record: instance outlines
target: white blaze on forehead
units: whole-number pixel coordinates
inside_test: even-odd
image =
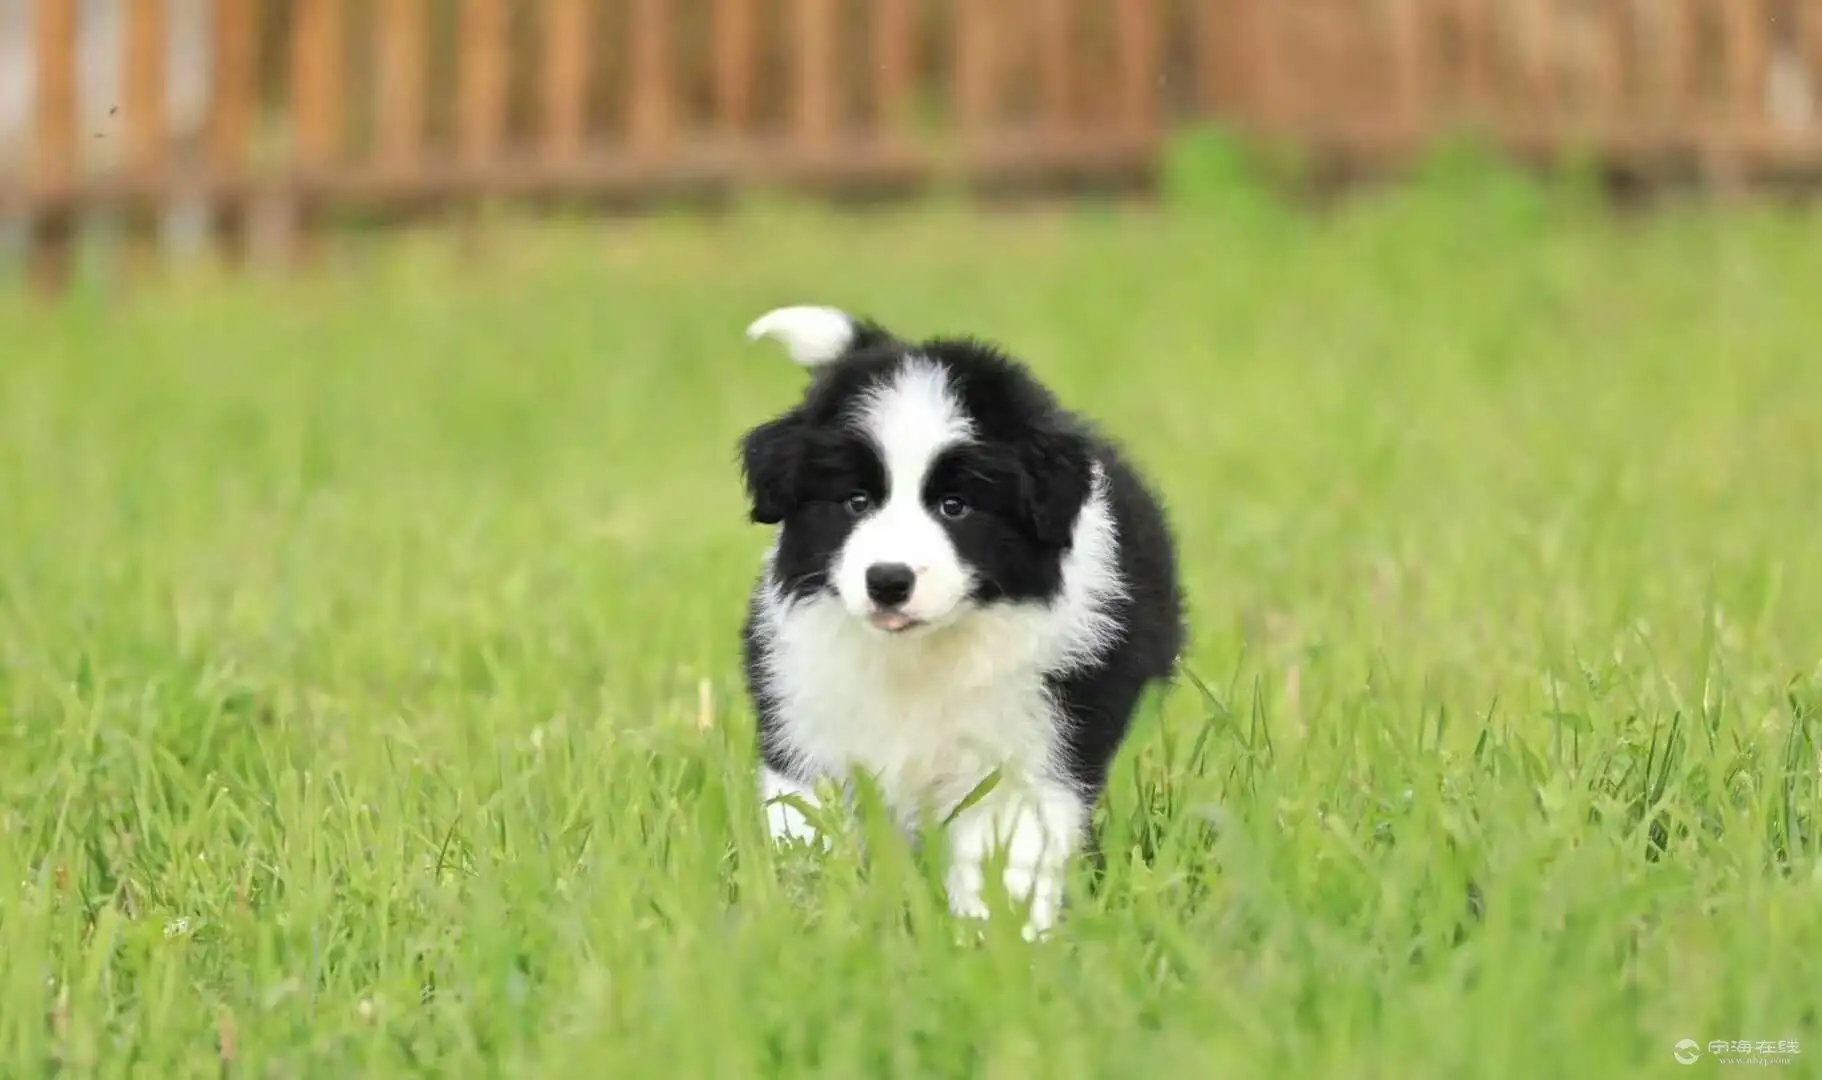
[[[913,356],[886,382],[867,393],[851,422],[872,441],[882,460],[887,489],[883,503],[866,514],[849,535],[836,565],[835,588],[851,613],[862,616],[872,607],[865,576],[870,566],[892,563],[909,567],[916,577],[911,594],[899,611],[925,624],[939,624],[954,616],[970,591],[972,575],[959,558],[943,526],[922,502],[922,489],[934,461],[943,449],[974,438],[974,428],[949,386],[946,370],[926,358]]]
[[[918,502],[923,481],[934,459],[946,448],[973,439],[975,429],[951,389],[945,368],[926,359],[916,357],[907,362],[890,382],[868,394],[858,419],[859,426],[871,437],[882,456],[889,486],[888,501],[897,504],[902,493],[914,503]]]

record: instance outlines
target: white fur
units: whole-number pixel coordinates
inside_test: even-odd
[[[972,425],[952,396],[943,369],[926,361],[912,360],[884,388],[873,393],[864,405],[858,422],[881,451],[890,489],[883,504],[872,509],[851,531],[835,568],[834,583],[849,612],[862,618],[874,610],[864,582],[868,568],[878,563],[903,563],[917,575],[911,595],[899,611],[927,626],[939,626],[959,614],[958,608],[972,587],[972,576],[961,563],[946,531],[922,500],[924,478],[938,455],[945,449],[972,438]]]
[[[762,768],[761,783],[761,799],[766,808],[769,831],[774,842],[799,841],[814,843],[827,849],[828,841],[797,805],[787,800],[793,798],[814,811],[820,808],[820,801],[811,789],[769,768]]]
[[[987,870],[1003,853],[1002,880],[1007,896],[1015,902],[1030,904],[1023,934],[1029,941],[1048,932],[1060,912],[1067,862],[1087,824],[1087,808],[1075,791],[1053,781],[1013,777],[956,818],[949,830],[951,863],[945,883],[952,912],[981,919],[989,916]]]
[[[1122,591],[1116,559],[1117,540],[1106,478],[1097,470],[1094,489],[1075,526],[1073,547],[1063,559],[1063,592],[1050,604],[995,604],[913,636],[887,637],[853,616],[843,601],[824,595],[793,601],[770,582],[769,563],[759,599],[760,631],[769,641],[765,676],[779,699],[782,720],[772,749],[791,761],[795,774],[845,779],[858,769],[870,776],[902,828],[910,831],[928,814],[941,821],[996,768],[1002,772],[996,788],[950,823],[949,906],[958,915],[979,916],[987,911],[986,865],[1003,845],[1006,862],[1002,879],[1013,901],[1032,903],[1023,931],[1028,939],[1047,933],[1058,913],[1064,870],[1085,829],[1088,807],[1066,778],[1061,749],[1064,719],[1046,690],[1045,677],[1098,660],[1115,630],[1108,606]],[[919,375],[899,382],[901,406],[918,400]],[[879,531],[913,547],[921,530]],[[880,398],[876,422],[897,409],[888,393]],[[951,430],[905,420],[900,432]]]
[[[846,313],[833,307],[811,305],[796,305],[775,309],[759,317],[745,331],[750,341],[769,339],[781,342],[794,362],[804,367],[815,367],[840,357],[852,344],[855,334],[854,320]]]

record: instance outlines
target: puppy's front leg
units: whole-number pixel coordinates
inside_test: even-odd
[[[767,766],[762,766],[760,788],[770,834],[774,843],[807,842],[828,849],[830,841],[796,805],[782,797],[793,798],[812,810],[819,809],[822,804],[810,788]]]
[[[1022,933],[1028,941],[1044,936],[1053,926],[1062,907],[1064,879],[1069,858],[1074,854],[1086,821],[1086,809],[1075,792],[1051,781],[1014,783],[1008,777],[977,803],[964,811],[949,825],[949,866],[946,882],[950,911],[961,917],[988,918],[987,874],[999,858],[1005,859],[1002,880],[1013,903],[1029,903],[1029,912]]]

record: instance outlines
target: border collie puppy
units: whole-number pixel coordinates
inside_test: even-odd
[[[745,678],[757,715],[763,797],[773,840],[816,839],[813,826],[786,795],[814,808],[818,780],[844,785],[864,771],[908,836],[923,822],[945,818],[998,771],[993,787],[949,822],[946,889],[952,913],[986,917],[990,866],[1002,866],[1006,894],[1026,911],[1025,938],[1046,934],[1058,916],[1067,861],[1078,847],[1143,690],[1171,677],[1186,636],[1173,537],[1158,501],[1111,443],[1063,408],[1022,364],[990,345],[971,339],[902,340],[876,324],[827,307],[795,306],[770,311],[749,326],[748,338],[777,340],[813,376],[799,404],[743,436],[740,453],[752,521],[779,528],[750,599],[744,630]]]

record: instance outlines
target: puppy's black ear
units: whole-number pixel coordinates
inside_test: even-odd
[[[1069,546],[1077,516],[1091,494],[1093,479],[1093,454],[1089,441],[1082,435],[1072,432],[1045,432],[1033,437],[1019,452],[1020,466],[1023,474],[1020,490],[1020,516],[1025,527],[1034,539],[1048,547],[1065,548]]]
[[[740,446],[742,471],[751,507],[750,516],[755,523],[773,525],[782,521],[797,504],[798,479],[806,448],[806,437],[799,413],[795,411],[753,428],[742,438]]]

